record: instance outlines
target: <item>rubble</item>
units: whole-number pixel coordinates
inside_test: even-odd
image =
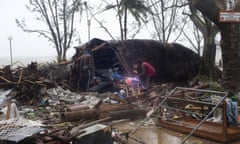
[[[15,98],[20,118],[25,118],[39,123],[41,128],[35,131],[30,135],[20,138],[14,142],[21,143],[29,136],[36,135],[33,141],[52,142],[57,142],[64,143],[67,141],[72,141],[80,132],[71,132],[77,128],[81,129],[84,127],[91,126],[91,123],[95,120],[101,120],[101,119],[110,121],[128,118],[134,119],[145,116],[146,110],[140,108],[136,105],[132,105],[130,101],[122,99],[117,95],[112,92],[101,93],[97,92],[80,92],[68,90],[69,84],[65,79],[67,77],[61,79],[62,76],[58,76],[56,72],[54,77],[48,73],[51,69],[55,69],[53,65],[45,66],[41,66],[36,63],[32,63],[26,67],[20,67],[10,71],[9,73],[2,72],[0,81],[2,88],[1,102],[9,101]],[[0,138],[3,141],[15,141],[12,139]],[[29,126],[21,126],[23,130],[27,130]],[[72,133],[73,136],[66,135],[66,133]],[[5,129],[8,130],[8,127],[4,127]],[[5,123],[5,120],[1,121]],[[99,123],[102,121],[96,121]],[[44,135],[40,134],[44,132]]]
[[[130,69],[126,60],[131,60],[131,65],[136,55],[131,56],[113,52],[108,46],[107,49],[96,51],[94,57],[101,59],[96,62],[96,73],[91,86],[88,92],[81,92],[73,83],[74,79],[78,74],[73,71],[76,65],[60,63],[44,64],[44,65],[33,62],[26,67],[18,67],[13,69],[9,66],[0,69],[0,86],[1,90],[0,95],[0,101],[1,109],[7,106],[8,102],[14,100],[19,113],[18,119],[30,120],[39,125],[36,129],[28,130],[32,128],[26,125],[16,126],[23,131],[29,131],[28,135],[23,135],[13,139],[0,137],[0,141],[13,141],[19,143],[27,143],[26,140],[35,143],[45,143],[49,144],[56,143],[86,143],[96,135],[104,137],[108,144],[114,143],[112,141],[108,141],[111,136],[110,132],[115,132],[119,136],[114,135],[114,139],[119,141],[119,143],[126,143],[125,139],[120,142],[119,138],[126,136],[131,132],[125,132],[120,135],[110,127],[117,121],[128,120],[144,119],[148,120],[153,114],[156,114],[154,110],[163,99],[177,86],[182,86],[203,89],[221,89],[218,85],[212,83],[204,82],[199,79],[195,80],[190,83],[185,82],[159,83],[153,83],[153,89],[143,89],[140,80],[135,83],[127,81],[127,77],[132,77],[129,73]],[[180,99],[185,96],[190,100],[194,99],[198,94],[194,92],[184,92],[180,90],[174,93],[174,97]],[[15,126],[14,124],[4,124],[7,120],[2,119],[3,124],[0,123],[1,128],[6,131],[12,128],[7,125]],[[98,56],[105,52],[113,54],[103,58]],[[196,110],[200,107],[194,106],[185,108],[192,111]],[[145,143],[135,137],[130,137],[140,143]],[[119,45],[112,42],[110,46],[115,46],[119,49]],[[172,105],[179,101],[169,99]],[[199,63],[199,58],[197,57],[194,62]],[[198,69],[194,67],[193,73]],[[178,73],[177,78],[182,77]],[[31,124],[28,120],[24,122]],[[172,72],[175,70],[167,69]],[[5,115],[2,117],[10,118]],[[107,61],[106,65],[103,61]],[[135,50],[130,51],[135,53]],[[163,75],[158,76],[163,78]],[[117,67],[116,62],[119,64]],[[135,129],[137,131],[139,127]]]

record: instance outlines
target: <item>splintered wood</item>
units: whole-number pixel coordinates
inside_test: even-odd
[[[11,92],[10,97],[15,99],[19,101],[22,104],[27,104],[32,105],[39,104],[39,103],[41,99],[45,94],[47,89],[51,88],[55,86],[57,82],[60,84],[62,83],[58,82],[61,80],[62,82],[66,81],[64,79],[60,79],[61,77],[56,78],[57,74],[55,72],[55,79],[51,76],[56,66],[51,66],[51,65],[43,67],[38,67],[40,66],[36,63],[33,62],[26,67],[19,67],[15,69],[12,70],[10,66],[7,66],[1,69],[0,70],[0,87],[3,89],[13,89],[12,94]],[[59,75],[63,73],[65,73],[64,69],[63,71],[58,71]]]

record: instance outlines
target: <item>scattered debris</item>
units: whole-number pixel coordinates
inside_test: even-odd
[[[27,143],[26,141],[51,144],[54,143],[77,143],[90,144],[91,140],[95,139],[100,142],[112,144],[113,140],[119,143],[127,143],[129,138],[138,143],[147,143],[133,135],[142,125],[149,126],[153,124],[152,118],[154,115],[161,120],[166,122],[169,119],[176,121],[186,116],[191,117],[196,120],[201,120],[205,117],[198,112],[203,111],[209,111],[209,107],[203,107],[192,102],[201,98],[202,103],[209,102],[208,98],[198,97],[200,93],[193,91],[189,91],[177,90],[171,93],[176,87],[182,86],[197,89],[204,89],[219,90],[220,88],[218,84],[195,79],[189,83],[185,82],[171,82],[160,84],[154,83],[152,89],[145,89],[140,81],[130,73],[132,64],[137,55],[136,49],[129,49],[136,45],[138,41],[126,41],[123,46],[116,42],[110,42],[97,50],[93,48],[93,53],[95,61],[96,70],[88,92],[82,92],[78,87],[77,79],[80,74],[76,71],[78,63],[45,64],[43,65],[33,62],[26,67],[18,67],[13,69],[9,66],[0,69],[0,108],[4,118],[0,122],[0,140],[6,142]],[[199,57],[197,57],[190,51],[181,46],[175,45],[167,45],[168,50],[162,44],[160,49],[154,48],[153,53],[165,50],[170,51],[163,54],[169,57],[171,51],[179,51],[182,55],[186,52],[188,57],[184,61],[188,62],[188,69],[180,69],[179,73],[175,73],[175,69],[181,66],[171,62],[169,68],[158,73],[158,78],[166,77],[170,80],[183,78],[185,80],[194,77],[198,69],[196,64],[199,64]],[[141,119],[146,118],[136,127],[131,131],[121,132],[111,127],[116,121]],[[142,41],[141,45],[152,44],[159,44],[152,41]],[[159,111],[158,110],[166,99],[168,99],[167,106]],[[92,48],[101,45],[102,42],[95,39],[91,42],[97,42]],[[79,55],[79,50],[77,49],[76,55],[73,57],[73,61],[77,59]],[[178,106],[176,112],[170,109],[173,106]],[[153,59],[155,65],[158,65],[159,59]],[[184,111],[189,111],[192,113],[183,115]],[[175,99],[167,97],[170,93]],[[142,53],[139,55],[144,58],[145,54]],[[19,121],[25,123],[25,125],[19,124]],[[175,49],[180,46],[181,51]],[[165,66],[157,68],[162,70]],[[99,55],[104,55],[109,54],[104,57]],[[150,50],[148,46],[146,50]],[[192,58],[194,61],[188,60]],[[178,56],[175,60],[180,58]],[[174,77],[168,77],[170,75]]]

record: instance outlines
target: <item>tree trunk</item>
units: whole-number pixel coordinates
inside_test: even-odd
[[[210,78],[213,79],[217,79],[218,77],[215,67],[215,60],[216,50],[216,46],[214,42],[214,37],[207,37],[209,38],[204,38],[204,45],[203,52],[202,61],[200,69],[200,74],[202,75],[206,75]]]
[[[124,13],[124,40],[127,40],[127,6],[125,6]]]
[[[219,22],[218,18],[219,16],[219,11],[225,9],[225,1],[223,0],[192,0],[192,5],[196,7],[199,11],[200,10],[203,15],[207,17],[211,20],[218,26],[221,33],[221,47],[222,51],[223,67],[223,72],[222,87],[226,90],[232,90],[236,92],[240,92],[240,40],[239,42],[240,34],[240,28],[239,24]],[[239,9],[240,8],[236,7],[235,10]],[[240,1],[237,1],[237,3],[240,3]]]
[[[62,61],[66,61],[66,54],[67,50],[68,49],[64,48],[63,51]]]
[[[239,24],[226,24],[226,25],[221,27],[222,43],[221,42],[222,49],[223,69],[223,79],[222,86],[227,89],[230,90],[236,91],[240,91],[240,40],[239,42],[240,34],[240,28]]]
[[[190,4],[189,8],[191,12],[191,15],[189,15],[191,19],[195,25],[201,32],[204,38],[204,43],[202,60],[199,73],[201,75],[205,75],[209,77],[211,79],[217,79],[220,77],[217,73],[215,67],[215,59],[216,51],[215,38],[218,31],[218,30],[217,26],[204,16],[200,16],[198,13],[196,8],[191,5]]]
[[[83,119],[88,119],[97,118],[99,115],[99,110],[95,109],[90,109],[86,110],[78,111],[69,112],[65,112],[61,113],[61,120],[64,121],[77,121]]]
[[[60,54],[58,54],[57,57],[57,62],[61,62],[62,60],[62,58]]]
[[[122,18],[121,14],[118,13],[119,26],[120,26],[121,40],[125,39],[124,38],[124,34],[122,22]],[[120,9],[120,4],[118,0],[116,0],[117,5],[119,6],[117,8],[119,13]]]

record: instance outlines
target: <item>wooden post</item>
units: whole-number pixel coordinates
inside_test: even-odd
[[[11,101],[9,101],[7,105],[7,112],[6,119],[7,121],[10,117],[11,109]]]
[[[227,121],[227,113],[226,109],[227,109],[226,101],[223,102],[223,108],[222,106],[223,110],[223,128],[222,126],[223,130],[223,135],[226,140],[227,137],[227,130],[228,126]]]

